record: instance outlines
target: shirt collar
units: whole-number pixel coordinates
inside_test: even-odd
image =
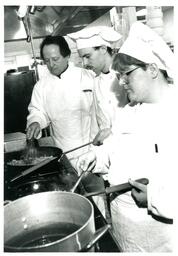
[[[68,64],[65,70],[59,75],[56,76],[60,79],[61,79],[61,75],[63,75],[69,67],[69,64]]]

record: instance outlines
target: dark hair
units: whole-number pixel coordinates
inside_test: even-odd
[[[60,36],[50,36],[50,35],[46,37],[42,42],[40,46],[40,54],[42,59],[44,59],[43,53],[43,49],[45,45],[49,45],[54,44],[58,46],[59,46],[59,48],[60,52],[63,57],[70,56],[71,52],[71,51],[69,47],[67,42],[64,37]]]
[[[120,53],[116,54],[113,60],[112,68],[122,74],[123,73],[128,70],[129,70],[129,66],[134,65],[134,66],[138,66],[145,70],[146,70],[148,63],[143,62],[133,57],[123,53]],[[168,79],[168,75],[166,70],[159,69],[160,71],[166,79]]]
[[[146,69],[147,63],[145,63],[135,58],[128,55],[121,53],[117,53],[119,54],[116,54],[113,60],[112,67],[112,68],[120,73],[123,73],[128,70],[131,65],[143,67],[141,68]]]
[[[107,45],[107,52],[110,53],[108,54],[112,56],[113,52],[113,50],[109,47]],[[92,47],[96,50],[97,50],[101,48],[101,46],[96,46],[98,47]]]

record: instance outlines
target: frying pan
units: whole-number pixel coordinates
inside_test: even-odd
[[[90,142],[77,147],[72,149],[65,152],[62,152],[62,150],[56,147],[38,147],[38,156],[49,156],[51,157],[35,165],[31,165],[25,164],[22,166],[16,166],[10,163],[9,162],[14,159],[19,160],[23,153],[23,151],[13,152],[7,154],[9,155],[6,155],[6,159],[9,161],[6,160],[7,164],[7,166],[11,167],[14,170],[20,172],[20,171],[22,172],[10,180],[12,182],[31,173],[44,166],[58,159],[58,161],[60,161],[64,155],[89,145],[93,143],[94,142]],[[30,167],[27,169],[25,168]]]

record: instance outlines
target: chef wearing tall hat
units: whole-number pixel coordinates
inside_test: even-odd
[[[123,87],[118,88],[118,80],[116,76],[114,71],[110,68],[114,57],[113,50],[115,47],[119,48],[121,44],[121,40],[122,36],[111,27],[103,26],[93,27],[87,28],[75,33],[69,34],[67,35],[71,38],[76,42],[77,49],[80,56],[82,58],[84,67],[91,70],[96,74],[95,81],[95,89],[94,91],[97,119],[100,131],[95,138],[94,144],[99,145],[103,143],[104,139],[108,137],[110,133],[111,129],[115,116],[115,110],[117,106],[124,107],[128,102],[127,95]],[[115,91],[117,87],[117,101],[116,98]]]
[[[100,170],[102,165],[109,165],[108,178],[111,185],[115,185],[125,182],[131,177],[130,183],[133,187],[132,192],[128,192],[118,196],[112,201],[111,205],[112,223],[115,236],[123,252],[173,252],[174,233],[173,218],[175,210],[174,205],[174,189],[175,174],[178,168],[177,153],[177,111],[178,107],[176,90],[173,83],[168,83],[174,74],[173,68],[174,62],[174,57],[172,52],[164,41],[153,31],[147,26],[139,22],[135,22],[132,26],[128,37],[121,47],[119,53],[114,57],[112,68],[118,72],[120,77],[119,83],[127,90],[130,103],[117,113],[118,124],[116,120],[113,130],[113,136],[110,136],[101,147],[96,147],[88,153],[80,157],[78,163],[78,169],[88,170],[92,162],[96,164],[95,171]],[[149,182],[148,186],[132,181],[143,177],[148,178]]]

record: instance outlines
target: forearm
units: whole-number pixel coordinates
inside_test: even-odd
[[[95,154],[96,156],[96,165],[93,171],[93,173],[96,173],[107,174],[109,169],[110,164],[109,159],[109,157],[106,146],[104,145],[100,145],[102,146],[92,146],[91,149]]]

